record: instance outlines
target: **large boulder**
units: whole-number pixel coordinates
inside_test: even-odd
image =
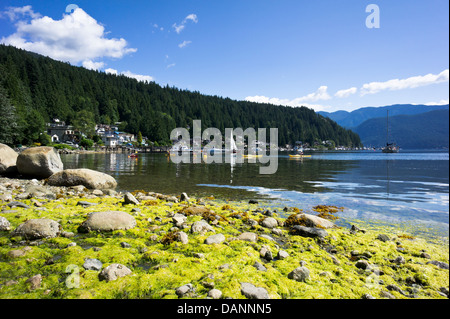
[[[17,162],[18,153],[8,146],[0,143],[0,175],[12,175],[17,173],[16,160]]]
[[[310,237],[314,238],[318,237],[322,238],[328,236],[328,232],[325,230],[321,228],[313,227],[308,227],[297,225],[296,225],[291,228],[291,230],[294,235],[298,235],[304,237]]]
[[[136,221],[134,217],[129,214],[125,212],[119,211],[106,211],[102,212],[96,212],[89,214],[87,220],[82,223],[78,228],[78,232],[83,233],[87,233],[91,231],[107,232],[117,230],[125,230],[133,228],[136,226]]]
[[[61,171],[54,174],[48,179],[48,184],[54,186],[65,186],[69,187],[73,186],[82,185],[89,189],[112,189],[116,187],[117,183],[115,179],[111,176],[107,174],[100,172],[88,169],[68,169]]]
[[[17,168],[19,173],[23,175],[28,176],[45,179],[49,177],[55,173],[59,172],[63,170],[63,164],[60,157],[59,153],[52,147],[35,147],[26,149],[19,154],[17,158]]]
[[[61,227],[59,223],[53,220],[49,219],[32,219],[23,223],[16,228],[11,234],[12,237],[17,236],[21,236],[28,240],[32,240],[46,238],[50,238],[57,237],[61,231]]]
[[[116,280],[121,277],[127,276],[132,274],[132,272],[129,268],[124,265],[116,263],[113,263],[102,270],[99,275],[99,279],[107,281],[107,282]]]
[[[333,222],[327,219],[314,215],[302,213],[301,214],[297,214],[295,217],[299,219],[301,219],[304,224],[303,226],[312,227],[317,227],[325,229],[331,228],[335,228],[336,226]]]

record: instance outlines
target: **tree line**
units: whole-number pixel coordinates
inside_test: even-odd
[[[226,128],[278,128],[279,145],[290,144],[300,141],[311,144],[331,139],[336,145],[349,146],[362,146],[358,135],[347,129],[305,107],[291,107],[234,100],[217,96],[211,96],[167,86],[163,87],[153,82],[143,82],[121,75],[115,75],[74,66],[10,46],[0,45],[0,142],[8,144],[22,144],[27,145],[42,139],[41,132],[45,131],[45,124],[56,118],[72,125],[84,125],[80,119],[86,118],[96,123],[109,124],[122,122],[121,128],[127,132],[136,134],[140,132],[150,140],[162,144],[170,143],[170,132],[177,127],[192,128],[192,120],[202,120],[202,128],[215,127],[224,132]]]

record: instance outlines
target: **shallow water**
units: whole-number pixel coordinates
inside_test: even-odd
[[[311,158],[299,159],[290,159],[287,153],[280,153],[278,157],[278,171],[272,175],[259,175],[259,163],[226,164],[194,164],[188,163],[174,164],[163,154],[140,154],[137,159],[133,159],[124,154],[78,154],[61,156],[66,168],[89,168],[105,172],[115,177],[120,190],[145,190],[178,195],[184,192],[197,197],[214,195],[217,199],[242,200],[257,199],[264,200],[266,206],[277,208],[292,206],[308,211],[314,206],[320,204],[341,206],[346,208],[339,216],[343,218],[392,223],[410,223],[433,230],[448,236],[449,218],[449,153],[434,151],[402,151],[396,154],[384,154],[378,151],[363,151],[347,152],[338,152],[314,152]]]

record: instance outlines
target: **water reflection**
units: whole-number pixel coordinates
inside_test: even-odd
[[[119,190],[133,190],[140,189],[178,195],[183,192],[200,197],[213,195],[217,198],[238,200],[259,199],[270,199],[273,207],[295,206],[307,210],[318,204],[336,205],[347,207],[342,216],[365,219],[381,219],[387,221],[414,220],[431,225],[440,225],[448,230],[449,200],[449,182],[448,153],[424,154],[397,154],[393,157],[372,153],[344,153],[318,154],[302,160],[292,160],[285,154],[278,157],[278,169],[275,175],[259,175],[259,163],[237,163],[230,158],[228,162],[207,164],[203,162],[198,164],[182,163],[176,164],[169,160],[165,154],[140,154],[137,159],[131,159],[125,154],[97,154],[64,155],[62,158],[66,168],[77,168],[84,167],[105,172],[117,178]]]

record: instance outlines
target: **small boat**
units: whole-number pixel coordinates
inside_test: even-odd
[[[289,153],[289,157],[294,158],[307,158],[311,157],[311,155],[295,154],[294,155],[290,154]]]
[[[243,155],[244,158],[257,158],[262,157],[262,155],[250,154],[246,155]]]
[[[138,154],[136,153],[130,155],[127,157],[132,158],[138,158]]]
[[[387,112],[387,138],[386,145],[382,150],[383,153],[398,153],[399,151],[399,147],[394,143],[389,143],[389,109]]]

